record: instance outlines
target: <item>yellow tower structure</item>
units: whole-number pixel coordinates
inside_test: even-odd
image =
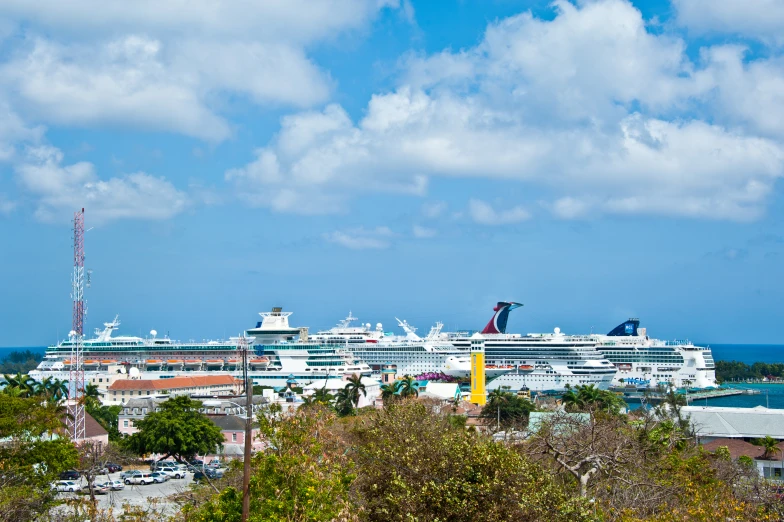
[[[482,406],[486,404],[487,397],[486,393],[485,370],[485,342],[481,334],[477,333],[471,337],[471,347],[470,351],[471,363],[471,389],[470,402]]]

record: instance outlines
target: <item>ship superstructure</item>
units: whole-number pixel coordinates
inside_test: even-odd
[[[118,371],[130,374],[131,368],[135,368],[141,378],[165,378],[181,375],[203,375],[218,372],[228,373],[237,377],[242,376],[242,364],[236,340],[179,342],[166,337],[159,338],[154,330],[145,338],[130,336],[112,336],[119,326],[119,321],[117,317],[110,323],[105,323],[102,331],[97,330],[94,338],[83,341],[85,375]],[[307,329],[289,327],[288,321],[289,312],[284,312],[279,308],[273,308],[272,312],[259,313],[262,318],[255,327],[247,330],[247,335],[254,337],[249,375],[255,384],[277,386],[283,386],[291,379],[303,383],[322,378],[341,378],[347,374],[371,375],[372,371],[368,365],[360,362],[343,345],[335,346],[307,340]],[[66,340],[48,348],[44,360],[29,375],[39,381],[46,377],[67,379],[71,362],[69,358],[71,340]]]
[[[631,318],[616,327],[605,335],[590,335],[598,343],[597,348],[619,369],[612,383],[618,386],[654,387],[662,385],[678,388],[710,388],[716,386],[715,367],[711,348],[698,346],[688,341],[668,341],[650,338],[645,328],[641,328],[639,319]]]
[[[556,327],[553,333],[520,335],[506,333],[509,312],[523,305],[512,302],[499,302],[494,309],[495,314],[480,334],[484,340],[485,359],[488,364],[514,367],[511,371],[487,382],[487,389],[490,390],[508,386],[512,391],[527,388],[532,391],[563,391],[567,384],[572,386],[593,384],[602,389],[609,388],[617,369],[597,348],[597,341],[588,336],[565,335]],[[471,337],[466,333],[448,334],[449,341],[456,347],[466,351],[470,349]]]
[[[457,378],[470,376],[470,352],[454,346],[451,342],[442,338],[443,323],[437,323],[424,338],[415,333],[417,329],[404,320],[396,318],[398,325],[406,335],[396,335],[383,332],[383,325],[379,322],[373,330],[370,323],[357,326],[351,324],[358,319],[350,313],[348,317],[341,321],[334,327],[317,333],[313,338],[334,344],[343,342],[356,358],[368,364],[377,373],[386,365],[394,366],[398,375],[420,375],[426,373],[442,373]],[[485,368],[486,376],[493,377],[511,370],[511,366],[499,367],[490,365]]]

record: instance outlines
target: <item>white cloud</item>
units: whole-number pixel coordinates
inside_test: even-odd
[[[169,218],[183,211],[188,203],[186,195],[178,190],[169,182],[140,172],[106,180],[100,179],[91,163],[85,162],[63,165],[63,153],[58,149],[47,145],[28,149],[26,159],[16,167],[19,182],[36,200],[36,218],[48,222],[66,220],[75,209],[84,207],[94,222],[103,222],[123,218],[156,220]]]
[[[97,45],[61,45],[37,38],[27,52],[20,52],[0,69],[0,79],[14,86],[23,105],[39,119],[62,124],[89,125],[125,125],[145,129],[165,130],[213,141],[223,140],[230,135],[230,125],[209,106],[208,100],[220,93],[234,93],[247,96],[259,103],[286,103],[304,106],[324,100],[329,91],[327,78],[298,50],[284,45],[263,45],[255,43],[186,41],[166,47],[161,41],[139,36],[130,36]]]
[[[158,1],[142,0],[131,3],[118,0],[76,0],[65,7],[58,1],[44,0],[33,10],[29,3],[11,0],[0,3],[0,18],[16,24],[24,38],[10,39],[7,61],[0,66],[0,85],[19,107],[42,122],[82,126],[120,126],[178,133],[210,141],[224,141],[233,131],[220,110],[238,100],[248,100],[263,107],[293,106],[301,108],[326,102],[334,85],[330,77],[308,58],[305,50],[315,43],[334,38],[343,33],[365,29],[380,10],[387,7],[405,9],[405,4],[372,0],[294,0],[283,2],[175,0],[162,7]]]
[[[516,206],[507,210],[497,211],[489,204],[481,200],[471,199],[469,202],[468,212],[471,217],[476,223],[486,225],[499,225],[516,223],[527,220],[531,217],[530,213],[521,206]]]
[[[427,202],[422,205],[421,211],[423,216],[430,219],[434,219],[440,217],[447,210],[448,206],[446,202],[440,201],[434,201],[430,202]]]
[[[412,229],[413,237],[423,239],[435,237],[437,235],[437,231],[435,229],[421,226],[419,225],[413,225]]]
[[[323,200],[340,202],[332,206],[317,205],[324,211],[343,210],[357,190],[424,194],[431,176],[510,179],[552,194],[551,210],[561,218],[585,217],[591,213],[652,214],[738,220],[754,219],[762,213],[774,182],[784,174],[784,151],[777,137],[784,136],[779,64],[772,62],[740,66],[735,84],[728,48],[707,49],[700,69],[684,54],[685,44],[675,37],[647,32],[641,13],[624,0],[598,0],[577,5],[556,1],[557,16],[551,21],[524,14],[491,24],[479,46],[456,53],[442,52],[430,58],[408,57],[403,83],[392,92],[373,95],[362,118],[355,124],[341,107],[332,105],[321,111],[310,111],[286,117],[277,138],[259,152],[257,161],[226,175],[237,182],[240,194],[251,194],[280,211],[297,210],[273,203],[278,190],[291,190],[298,194],[313,193]],[[475,204],[474,216],[489,222],[505,215]],[[271,168],[250,175],[262,158]],[[527,214],[523,205],[509,216],[520,219]],[[758,93],[738,103],[749,90]]]
[[[363,227],[356,228],[344,231],[334,231],[323,235],[324,239],[328,241],[353,250],[374,249],[387,249],[390,245],[390,239],[396,235],[387,227],[378,227],[371,229],[367,229]]]
[[[779,45],[784,44],[784,35],[781,30],[784,25],[784,4],[779,0],[672,0],[677,12],[677,20],[679,24],[698,34],[724,34],[737,35],[761,40]]]
[[[0,162],[11,161],[16,155],[16,148],[19,143],[38,141],[43,133],[43,128],[39,127],[35,128],[29,126],[5,103],[0,100]]]
[[[57,0],[40,0],[33,4],[25,0],[4,0],[0,5],[0,13],[5,18],[22,22],[30,22],[46,27],[48,31],[71,36],[90,34],[116,34],[124,32],[171,33],[177,37],[196,34],[206,39],[216,36],[220,39],[242,37],[246,39],[284,40],[305,43],[332,37],[340,31],[362,29],[380,8],[388,6],[396,7],[396,2],[380,2],[376,0],[297,0],[275,1],[237,0],[229,2],[217,2],[210,0],[172,0],[163,5],[158,0],[136,0],[131,3],[124,0],[72,0],[66,4]]]

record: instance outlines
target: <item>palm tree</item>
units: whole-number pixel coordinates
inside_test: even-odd
[[[353,403],[349,394],[345,387],[337,392],[335,399],[335,408],[338,414],[341,416],[351,415],[354,410]]]
[[[366,387],[361,381],[361,376],[354,374],[347,379],[347,383],[345,387],[346,392],[349,398],[355,407],[357,406],[360,398],[360,392],[365,396],[367,396]]]
[[[327,391],[325,386],[323,388],[315,390],[313,394],[308,397],[303,397],[303,406],[310,406],[318,404],[325,405],[329,405],[334,398],[334,396]]]
[[[562,395],[561,401],[564,407],[567,411],[571,411],[578,410],[582,409],[585,405],[583,401],[583,397],[580,396],[579,391],[577,393],[568,383],[566,386],[566,392]]]
[[[83,391],[81,398],[79,400],[80,404],[84,405],[88,409],[96,409],[101,406],[100,393],[98,387],[92,383],[88,383]]]
[[[16,389],[19,391],[13,393],[21,397],[29,397],[35,394],[35,380],[28,375],[20,372],[15,375],[16,376],[6,375],[2,376],[7,384],[5,390]]]
[[[52,395],[54,399],[59,401],[68,397],[68,381],[57,379],[52,380]]]
[[[410,375],[406,375],[399,383],[399,393],[401,397],[405,397],[418,396],[418,386],[414,378]]]
[[[776,454],[781,452],[781,450],[778,446],[778,441],[770,436],[765,436],[765,438],[759,441],[764,448],[764,452],[761,458],[764,459],[769,459],[773,458]]]
[[[391,401],[396,397],[400,387],[400,381],[394,381],[394,382],[380,386],[381,397],[385,404]]]

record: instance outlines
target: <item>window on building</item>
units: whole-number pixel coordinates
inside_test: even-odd
[[[124,420],[123,423],[123,425],[126,429],[128,426],[129,422],[128,420]]]
[[[232,441],[235,442],[237,441],[237,433],[232,433]]]

